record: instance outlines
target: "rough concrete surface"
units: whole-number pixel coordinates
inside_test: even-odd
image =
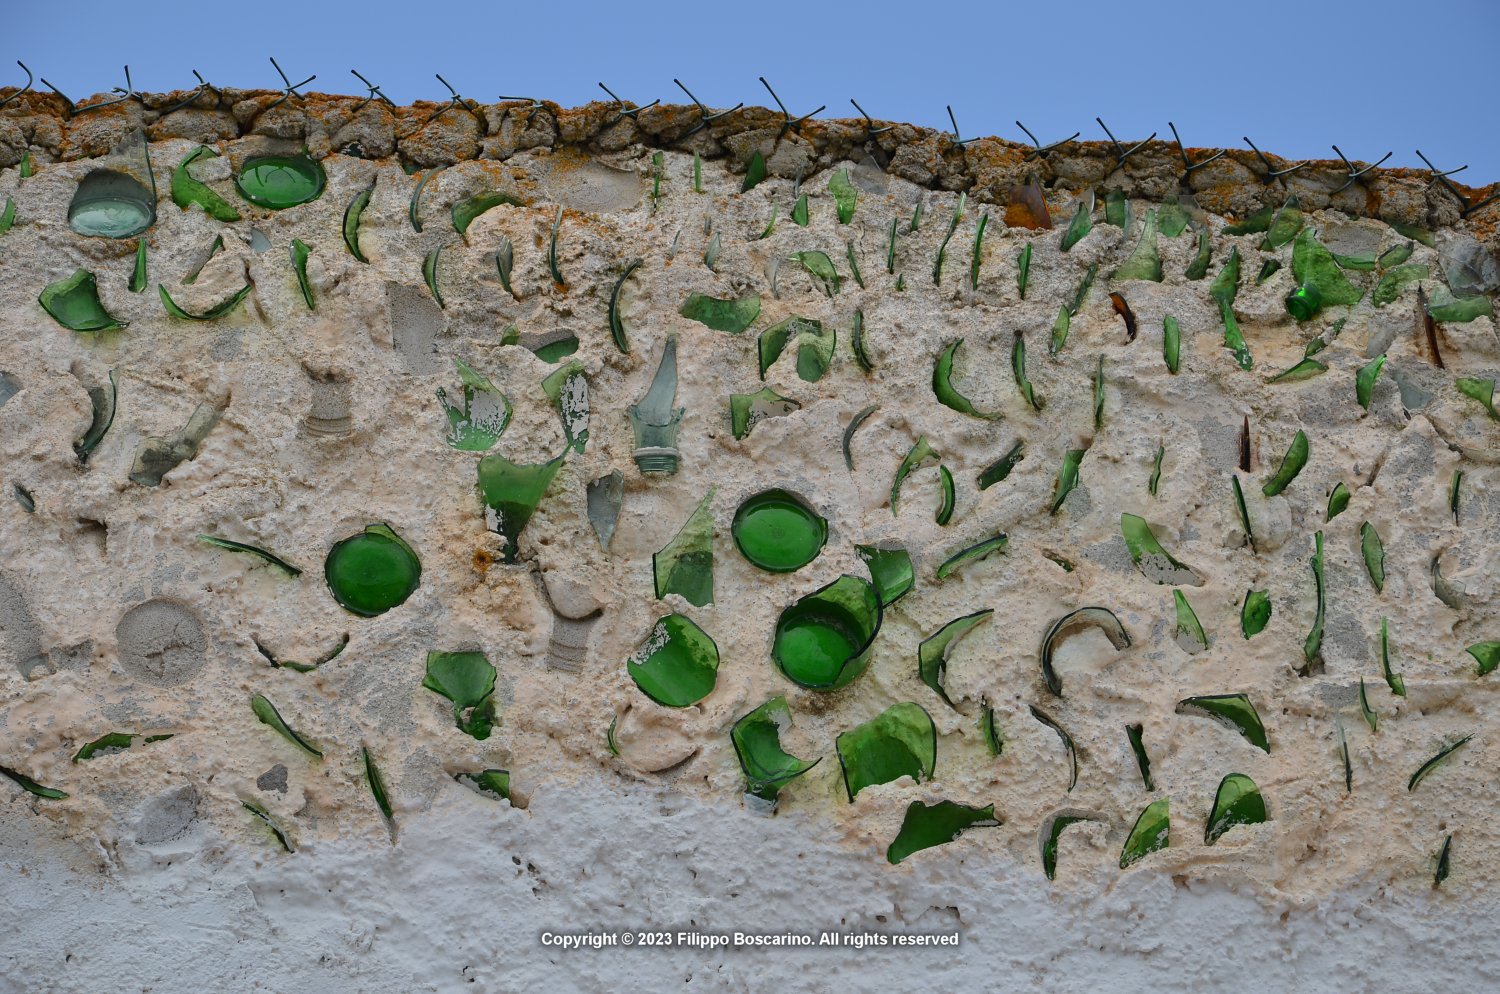
[[[1500,423],[1455,384],[1500,372],[1494,318],[1439,323],[1433,355],[1413,281],[1379,308],[1370,297],[1382,269],[1346,271],[1364,297],[1298,324],[1286,312],[1293,252],[1225,225],[1295,191],[1318,239],[1342,256],[1378,255],[1411,242],[1387,221],[1436,232],[1411,248],[1429,298],[1500,290],[1489,207],[1462,219],[1451,195],[1414,174],[1383,170],[1345,191],[1324,165],[1270,185],[1232,156],[1180,183],[1176,147],[1153,144],[1120,169],[1102,148],[1082,145],[1039,161],[994,141],[966,147],[906,125],[866,142],[861,122],[813,122],[799,135],[756,108],[691,135],[692,108],[656,108],[611,124],[616,108],[391,109],[330,96],[268,110],[265,94],[227,92],[165,115],[186,93],[72,117],[31,93],[0,111],[0,195],[17,205],[0,254],[0,766],[69,795],[39,798],[0,778],[0,991],[943,990],[1482,989],[1495,982],[1493,778],[1497,689],[1464,648],[1499,636]],[[832,695],[797,688],[771,665],[771,637],[782,609],[842,574],[868,575],[853,546],[889,543],[911,550],[917,586],[887,610],[868,672]],[[492,451],[531,465],[565,450],[564,424],[540,382],[571,359],[588,377],[588,444],[567,456],[507,564],[475,485],[480,453],[452,449],[438,389],[459,397],[458,358],[506,394],[515,415]],[[77,236],[66,217],[79,181],[144,126],[159,197],[142,293],[129,290],[137,242]],[[558,949],[540,940],[546,931],[958,932],[959,949]],[[936,773],[846,795],[833,742],[840,733],[907,700],[926,708],[938,730]],[[321,568],[333,544],[385,521],[421,558],[421,584],[403,605],[369,619],[339,608]],[[816,560],[790,575],[758,571],[735,548],[729,525],[743,498],[775,485],[797,493],[828,521],[829,541]],[[685,613],[713,637],[722,659],[713,693],[685,709],[653,704],[624,663],[670,612]],[[819,765],[784,788],[774,816],[747,805],[729,730],[739,716],[780,693],[794,716],[782,744]],[[680,468],[670,476],[642,474],[626,410],[645,395],[669,335],[677,347]],[[430,651],[482,651],[497,668],[495,732],[476,741],[422,679]],[[708,493],[715,526],[713,604],[654,597],[652,561]],[[239,198],[233,179],[249,156],[309,148],[328,173],[321,198],[273,212]],[[884,855],[912,801],[994,805],[998,821],[891,866]],[[1136,568],[1121,535],[1120,513],[1138,514],[1202,583],[1183,587],[1210,644],[1178,637],[1173,592]],[[813,383],[798,374],[795,346],[758,376],[757,335],[793,315],[837,331],[831,368]],[[86,268],[122,331],[71,333],[38,306],[41,290]],[[1123,650],[1086,628],[1059,643],[1060,698],[1045,686],[1037,652],[1051,621],[1089,604],[1111,608],[1132,638]],[[1160,242],[1161,282],[1110,278],[1137,247],[1149,212],[1179,194],[1195,225]],[[1217,785],[1231,771],[1256,780],[1271,819],[1202,841]],[[948,621],[987,607],[996,613],[948,654],[944,700],[919,679],[916,647]],[[1176,711],[1186,696],[1247,693],[1266,727],[1269,753],[1217,722]],[[243,215],[228,223],[171,202],[172,172],[204,140],[221,153],[191,170]],[[679,315],[689,294],[762,298],[752,327],[730,336]],[[1171,797],[1171,844],[1122,871],[1120,849],[1145,805]],[[1243,268],[1233,308],[1254,366],[1236,365],[1210,285],[1237,247]],[[765,386],[801,405],[734,438],[727,398]],[[891,509],[895,468],[921,436],[956,480],[952,520],[940,526],[938,459],[913,471]],[[619,471],[624,501],[607,550],[587,519],[588,486]],[[84,464],[74,452],[112,369],[120,384],[114,423]],[[953,383],[988,420],[941,406],[932,392],[935,359],[961,337]],[[1326,615],[1318,660],[1303,656],[1318,605],[1310,562],[1316,531],[1325,536]],[[1261,494],[1299,428],[1311,441],[1308,464],[1281,495]],[[1040,836],[1058,813],[1091,817],[1062,835],[1055,882],[1042,875]],[[1008,548],[938,581],[939,563],[1000,530]],[[1054,227],[1024,228],[1018,186],[1034,171]],[[1084,190],[1100,193],[1091,232],[1065,253],[1059,243]],[[304,571],[299,576],[199,541],[204,533],[264,548]],[[494,189],[514,197],[455,232],[451,205]],[[207,323],[170,317],[156,287],[196,314],[251,286],[242,304]],[[255,718],[256,693],[323,754],[316,759]],[[1266,631],[1244,639],[1239,614],[1247,590],[1269,591]],[[1383,590],[1366,575],[1359,526],[1368,521],[1384,542]],[[511,772],[509,803],[455,779],[489,767]],[[1078,487],[1050,514],[1064,452],[1084,448]],[[366,189],[359,262],[341,238],[346,206]],[[789,255],[825,251],[841,280],[833,294]],[[852,220],[840,224],[828,183],[843,171],[860,192]],[[1025,456],[1005,480],[980,491],[977,476],[1021,440]],[[618,299],[630,353],[613,344],[607,306],[629,261],[640,258]],[[1271,384],[1322,336],[1321,376]],[[1097,265],[1061,350],[1048,353],[1055,321]],[[1058,735],[1031,716],[1035,704],[1067,728],[1079,750],[1076,787]],[[378,764],[394,813],[384,820],[366,779],[362,749]],[[1155,788],[1147,791],[1125,733],[1140,722]],[[1407,781],[1441,746],[1474,737],[1412,790]],[[1041,410],[1027,405],[1012,369],[1018,335]],[[129,748],[71,759],[107,731],[138,736]],[[1182,327],[1180,372],[1162,360],[1166,316]],[[1355,375],[1380,353],[1389,358],[1362,408]],[[293,240],[309,245],[309,309],[292,268]],[[1128,194],[1128,229],[1106,223],[1107,189]],[[1204,279],[1187,279],[1203,225],[1214,257]],[[578,352],[550,365],[532,350],[572,334]],[[991,706],[1005,746],[992,756],[977,723]],[[1382,677],[1381,618],[1405,697]],[[759,150],[771,175],[742,193],[745,164]],[[857,312],[873,371],[862,370],[850,346]],[[854,414],[877,404],[851,441],[847,470],[840,444]],[[1255,544],[1248,542],[1230,488],[1241,480]],[[1349,509],[1326,521],[1327,494],[1342,481]],[[515,254],[507,293],[495,257],[504,238]],[[1361,679],[1379,724],[1371,731],[1357,703]],[[1018,291],[1018,254],[1031,244],[1028,289]],[[1447,879],[1433,886],[1439,851],[1451,835]],[[435,249],[438,305],[422,275]],[[1109,294],[1131,308],[1133,340]]]

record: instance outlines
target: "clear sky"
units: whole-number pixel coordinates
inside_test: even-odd
[[[710,107],[772,103],[756,78],[765,74],[796,116],[827,103],[826,116],[852,116],[851,96],[877,117],[947,129],[946,104],[953,104],[963,136],[994,134],[1023,141],[1017,118],[1047,143],[1081,130],[1083,138],[1103,138],[1096,115],[1123,141],[1136,141],[1175,122],[1189,145],[1244,147],[1242,136],[1288,157],[1333,157],[1333,143],[1353,159],[1419,166],[1418,147],[1444,169],[1471,166],[1456,178],[1476,186],[1500,179],[1500,129],[1495,47],[1500,41],[1500,0],[1144,0],[1131,4],[1101,0],[955,2],[827,0],[699,0],[533,3],[461,0],[335,2],[331,0],[178,0],[172,3],[84,0],[58,4],[11,0],[2,18],[0,81],[21,82],[17,57],[74,99],[123,84],[123,65],[129,63],[137,89],[163,90],[193,85],[192,68],[217,85],[280,85],[267,57],[274,55],[295,82],[316,72],[315,90],[357,93],[356,67],[398,102],[447,97],[433,74],[440,71],[464,96],[490,102],[501,94],[537,96],[571,105],[602,97],[599,80],[630,101],[686,101],[671,80],[678,76]]]

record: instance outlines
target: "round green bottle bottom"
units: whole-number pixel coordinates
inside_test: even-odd
[[[1299,286],[1289,293],[1285,299],[1285,305],[1288,312],[1298,321],[1306,321],[1313,317],[1321,308],[1321,294],[1314,285],[1305,284]]]
[[[773,646],[773,656],[783,672],[796,683],[814,689],[833,689],[839,685],[845,666],[861,650],[860,625],[853,616],[828,605],[815,604],[802,609],[791,609],[784,614],[778,626]]]
[[[420,562],[403,541],[377,532],[367,531],[336,543],[325,562],[325,579],[336,601],[352,613],[367,617],[373,617],[401,604],[416,590],[420,579]]]
[[[249,160],[236,178],[236,185],[241,195],[251,202],[272,209],[281,209],[309,202],[318,198],[324,190],[326,176],[321,165],[314,160],[304,157],[264,156]]]
[[[131,237],[148,229],[154,221],[154,214],[149,206],[137,200],[121,197],[109,197],[77,202],[69,209],[69,227],[80,235],[118,239]]]
[[[782,491],[769,491],[747,499],[737,511],[731,530],[735,543],[747,560],[757,567],[772,572],[792,572],[815,559],[826,541],[827,527],[824,521],[793,496]]]

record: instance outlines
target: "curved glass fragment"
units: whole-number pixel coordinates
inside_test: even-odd
[[[174,171],[170,188],[170,195],[175,204],[186,211],[193,204],[198,204],[209,216],[221,221],[233,222],[241,220],[241,214],[227,201],[216,192],[190,174],[189,167],[196,161],[204,157],[217,158],[219,153],[207,146],[199,146],[179,163]]]
[[[347,610],[364,617],[374,617],[403,603],[418,587],[421,574],[420,561],[409,545],[386,523],[368,525],[363,531],[335,544],[325,561],[325,580],[336,601]]]
[[[235,180],[237,189],[245,199],[261,207],[278,210],[310,202],[321,196],[326,184],[326,176],[322,164],[306,155],[288,156],[269,155],[253,157],[246,161]]]
[[[738,440],[746,438],[760,422],[768,418],[781,417],[800,409],[802,405],[798,401],[783,397],[768,386],[754,393],[730,394],[731,427],[733,436]]]
[[[38,299],[44,310],[60,324],[69,330],[81,332],[98,332],[125,328],[127,323],[119,321],[106,311],[99,299],[96,279],[92,273],[80,268],[70,277],[50,284],[43,289]]]
[[[646,639],[627,662],[627,671],[640,690],[655,702],[667,707],[680,708],[695,704],[710,694],[715,688],[720,657],[714,640],[689,618],[680,614],[672,614],[659,619]]]
[[[1148,805],[1138,817],[1123,847],[1119,863],[1121,870],[1126,868],[1154,852],[1168,848],[1170,844],[1170,830],[1169,797],[1164,797]]]
[[[590,402],[588,381],[581,362],[573,360],[547,376],[542,382],[543,391],[559,412],[568,447],[580,455],[584,452],[589,436]]]
[[[860,578],[846,574],[829,584],[803,597],[782,611],[776,626],[772,650],[773,659],[780,672],[797,684],[812,690],[831,691],[848,685],[866,669],[883,617],[881,602],[874,586]]]
[[[740,504],[731,526],[731,535],[740,551],[753,565],[772,573],[793,572],[816,558],[827,539],[827,522],[795,495],[779,489],[772,489],[753,495]]]
[[[1214,845],[1229,829],[1238,825],[1259,824],[1268,820],[1267,810],[1259,788],[1251,778],[1241,773],[1231,773],[1223,778],[1217,790],[1212,809],[1205,828],[1205,845]]]
[[[462,406],[450,403],[445,388],[439,387],[436,393],[447,419],[448,431],[445,440],[450,447],[462,451],[487,451],[504,432],[512,417],[512,406],[507,397],[488,380],[461,360],[454,359],[461,380]]]
[[[731,730],[731,740],[744,775],[746,794],[766,802],[774,803],[781,788],[816,765],[821,760],[805,761],[786,752],[780,741],[781,732],[792,725],[792,716],[785,697],[779,696],[767,701],[736,721]]]
[[[759,315],[761,310],[761,299],[758,294],[737,298],[720,299],[695,292],[688,297],[679,312],[681,316],[700,323],[712,329],[732,334],[739,334],[749,327]]]
[[[796,346],[796,370],[800,378],[807,382],[816,382],[826,373],[831,363],[836,342],[836,328],[825,329],[820,321],[793,316],[761,332],[758,341],[760,378],[764,380],[767,372],[790,343]]]
[[[970,827],[996,827],[1001,823],[995,817],[993,804],[980,808],[943,800],[931,805],[915,800],[907,808],[900,831],[887,849],[887,861],[892,864],[898,864],[916,852],[954,841]]]
[[[918,671],[920,679],[952,708],[957,709],[944,687],[947,663],[958,642],[971,631],[991,618],[994,613],[994,609],[985,609],[950,621],[918,645]]]
[[[839,735],[835,742],[848,798],[851,802],[864,787],[888,783],[907,775],[919,783],[934,776],[937,738],[935,725],[926,711],[915,703],[903,702],[892,706],[873,719]]]
[[[1192,697],[1179,701],[1176,707],[1177,714],[1197,714],[1211,718],[1235,730],[1254,746],[1269,754],[1270,750],[1268,739],[1257,710],[1244,693]]]
[[[710,490],[671,541],[652,557],[656,598],[661,599],[672,593],[678,594],[692,604],[701,607],[713,602],[713,547],[714,523],[711,507],[714,491]]]
[[[455,726],[478,741],[489,738],[495,720],[493,694],[496,670],[482,652],[442,652],[430,651],[427,656],[426,671],[422,686],[451,701]]]
[[[1062,683],[1053,666],[1053,658],[1057,647],[1066,635],[1078,627],[1086,625],[1097,627],[1106,637],[1118,652],[1132,645],[1131,637],[1117,616],[1106,607],[1090,606],[1070,612],[1054,621],[1043,638],[1039,654],[1040,664],[1046,685],[1055,696],[1062,696]]]
[[[517,563],[519,537],[562,464],[567,453],[567,449],[549,462],[538,464],[516,464],[497,452],[483,456],[478,465],[479,490],[487,509],[486,516],[489,529],[503,536],[503,558],[506,563]]]
[[[888,607],[910,592],[914,585],[914,569],[909,552],[903,547],[882,548],[877,546],[858,545],[855,550],[860,559],[866,563],[882,607]]]

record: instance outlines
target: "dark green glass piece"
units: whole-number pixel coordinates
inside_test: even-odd
[[[125,328],[127,323],[120,322],[107,312],[100,301],[95,275],[79,268],[71,277],[48,285],[42,291],[38,299],[44,310],[64,327],[76,332],[98,332]]]
[[[116,411],[118,388],[117,370],[110,370],[107,389],[103,384],[86,387],[91,403],[92,416],[90,426],[82,437],[74,443],[74,450],[81,466],[85,465],[91,454],[102,441],[112,425]]]
[[[1169,796],[1150,803],[1141,813],[1134,824],[1123,848],[1119,862],[1120,868],[1124,869],[1147,856],[1170,846],[1170,829]]]
[[[439,386],[436,394],[444,410],[448,425],[445,441],[455,450],[484,452],[492,447],[507,427],[512,417],[512,406],[507,397],[488,380],[461,360],[455,360],[461,383],[462,406],[450,403],[446,389]]]
[[[713,548],[714,522],[711,508],[714,491],[710,490],[669,543],[653,556],[654,587],[656,598],[661,599],[675,592],[694,605],[701,607],[713,602],[714,595]]]
[[[132,273],[128,286],[131,293],[141,293],[147,285],[147,245],[145,239],[141,237],[138,241]]]
[[[495,668],[481,652],[444,652],[430,651],[427,656],[425,674],[422,686],[451,701],[455,726],[477,740],[485,740],[490,736],[495,720],[493,693],[496,674]]]
[[[325,562],[325,580],[336,601],[347,610],[362,617],[375,617],[403,603],[419,586],[422,565],[411,547],[386,523],[368,525],[362,532],[342,540],[333,546]]]
[[[163,284],[159,284],[159,295],[164,308],[171,316],[181,319],[202,322],[211,321],[228,313],[241,303],[253,288],[253,284],[247,282],[240,290],[230,297],[201,314],[195,314],[187,311],[177,304]]]
[[[836,740],[836,750],[842,770],[847,795],[851,802],[864,787],[892,782],[907,775],[919,783],[934,776],[937,738],[935,725],[926,711],[915,703],[903,702],[892,706],[873,719],[839,735]]]
[[[948,695],[944,686],[947,663],[957,643],[971,631],[991,618],[995,609],[984,609],[949,622],[918,645],[918,677],[947,704],[957,710],[956,706]]]
[[[179,163],[173,174],[170,189],[172,199],[176,205],[185,210],[196,203],[212,218],[227,222],[240,221],[241,215],[231,204],[205,184],[189,175],[188,167],[202,157],[218,157],[218,153],[207,146],[200,146]]]
[[[754,393],[730,395],[731,428],[733,436],[738,440],[746,438],[760,422],[768,418],[784,416],[802,407],[798,401],[783,397],[768,386]]]
[[[326,175],[321,163],[307,156],[272,156],[256,156],[247,160],[236,178],[237,189],[245,199],[261,207],[278,210],[310,202],[321,196],[326,185]]]
[[[312,310],[316,310],[316,304],[307,273],[307,261],[312,249],[299,239],[293,239],[290,249],[291,259],[298,283],[299,289],[306,305]]]
[[[805,761],[787,753],[781,743],[781,732],[792,725],[792,716],[785,697],[779,696],[767,701],[736,721],[731,730],[731,740],[744,775],[746,793],[762,801],[774,803],[780,790],[793,780],[815,766],[821,760]]]
[[[1158,246],[1158,214],[1153,210],[1147,213],[1142,234],[1138,243],[1132,253],[1114,274],[1113,280],[1139,280],[1161,282],[1163,278],[1163,272]]]
[[[672,614],[658,620],[647,638],[627,662],[627,671],[640,690],[656,703],[673,708],[687,707],[700,701],[714,690],[720,658],[718,650],[712,638],[690,619],[680,614]]]
[[[950,343],[939,356],[935,364],[932,379],[932,387],[935,395],[940,403],[956,411],[986,420],[997,420],[1004,416],[998,412],[985,413],[976,409],[970,400],[952,385],[953,368],[958,350],[965,340],[960,338]],[[1022,342],[1018,332],[1016,342]],[[1021,360],[1024,364],[1024,350],[1021,355]],[[1020,375],[1024,376],[1024,365]]]
[[[1222,780],[1217,790],[1211,813],[1206,824],[1204,841],[1206,845],[1213,845],[1231,828],[1238,825],[1259,824],[1268,820],[1266,807],[1259,789],[1251,778],[1241,773],[1231,773]]]
[[[1265,629],[1272,614],[1272,607],[1268,591],[1252,590],[1247,591],[1241,610],[1241,626],[1243,637],[1248,640]]]
[[[359,243],[360,224],[363,212],[370,201],[373,191],[373,185],[359,193],[352,199],[347,207],[343,218],[342,229],[343,240],[350,254],[361,263],[369,263],[362,252]]]
[[[881,601],[873,585],[860,578],[846,574],[826,586],[803,597],[782,612],[776,625],[772,654],[777,667],[786,677],[801,686],[817,691],[832,691],[847,685],[862,673],[868,664],[873,644],[883,618]]]
[[[20,772],[0,765],[0,775],[10,780],[29,793],[40,798],[52,800],[58,800],[68,798],[68,794],[61,790],[45,786]]]
[[[1270,750],[1268,739],[1257,710],[1244,693],[1193,697],[1181,700],[1176,706],[1177,714],[1199,714],[1213,719],[1235,730],[1254,746],[1269,754]]]
[[[987,467],[979,474],[977,481],[979,490],[983,491],[996,484],[1005,480],[1025,456],[1025,440],[1017,440],[1003,456]]]
[[[684,317],[699,322],[712,329],[732,334],[740,334],[753,323],[761,312],[761,298],[757,295],[735,298],[721,299],[695,293],[688,297],[679,313]]]
[[[967,830],[974,827],[994,827],[1000,824],[994,814],[994,804],[979,808],[944,800],[931,805],[915,800],[907,808],[901,828],[887,850],[887,861],[897,865],[916,852],[952,842]]]
[[[1085,816],[1059,815],[1050,822],[1041,837],[1041,853],[1044,872],[1049,881],[1055,879],[1058,849],[1061,835],[1064,829],[1074,824],[1094,820]]]
[[[1066,635],[1080,627],[1091,626],[1100,630],[1118,652],[1132,645],[1131,637],[1117,616],[1109,609],[1098,606],[1088,606],[1071,612],[1055,620],[1044,635],[1039,652],[1039,661],[1045,684],[1050,692],[1056,696],[1063,697],[1063,684],[1053,665],[1053,657],[1057,647]]]
[[[493,531],[503,536],[503,558],[506,563],[516,563],[519,549],[518,539],[562,464],[566,450],[545,464],[516,464],[497,452],[483,456],[478,465],[479,490],[487,509],[487,526]]]
[[[860,545],[856,547],[857,556],[867,565],[882,608],[890,606],[911,591],[914,585],[914,569],[909,552],[903,547],[882,548]]]
[[[480,215],[497,206],[502,205],[522,206],[520,201],[514,197],[498,191],[488,191],[454,203],[450,213],[455,230],[461,235],[466,234],[468,228]]]
[[[1204,581],[1194,570],[1172,557],[1160,544],[1150,526],[1143,518],[1124,512],[1121,516],[1122,533],[1133,560],[1143,575],[1159,584],[1202,586]]]
[[[827,523],[797,497],[783,490],[773,489],[751,496],[740,505],[732,522],[731,533],[736,545],[747,560],[757,567],[773,573],[793,572],[816,558],[827,539]]]
[[[290,742],[316,758],[323,759],[323,754],[318,748],[289,726],[269,699],[259,693],[251,697],[251,707],[254,714],[260,721],[279,733]]]
[[[966,565],[981,561],[998,552],[1004,552],[1008,545],[1008,536],[1004,533],[998,533],[979,542],[960,550],[947,558],[935,571],[935,578],[939,580],[945,579]]]

